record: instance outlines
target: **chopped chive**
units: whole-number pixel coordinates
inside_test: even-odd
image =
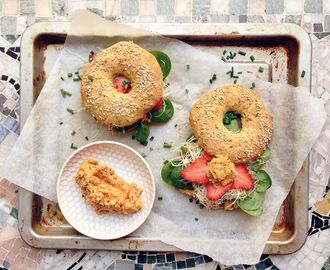
[[[60,90],[62,97],[66,97],[67,96],[71,97],[73,95],[69,92],[64,90],[65,89],[60,89]]]
[[[256,86],[257,85],[253,82],[251,87],[250,88],[250,89],[254,89]]]
[[[95,80],[93,79],[95,78],[91,75],[88,75],[88,79],[91,81]]]
[[[154,140],[154,136],[151,136],[149,140],[152,141]]]
[[[193,199],[191,198],[189,198],[189,202],[192,203],[193,201]]]
[[[163,163],[164,164],[166,164],[170,161],[167,160],[166,159]]]
[[[155,150],[151,147],[148,149],[151,151]]]
[[[189,92],[189,90],[187,89],[185,89],[185,93],[188,94]]]
[[[72,149],[77,149],[79,148],[72,143],[70,147]]]
[[[71,133],[72,137],[73,136],[77,133],[76,132],[74,129]]]
[[[67,75],[69,78],[72,77],[72,73],[68,73]]]
[[[164,197],[160,196],[158,198],[159,201],[163,200],[163,198]]]
[[[216,74],[213,74],[211,79],[209,80],[210,84],[214,83],[212,82],[215,81],[217,77],[216,78]]]
[[[254,72],[248,71],[246,72],[252,74]]]
[[[80,81],[79,78],[73,78],[73,81]]]
[[[79,71],[76,71],[75,74],[78,75],[79,75]]]
[[[63,125],[63,122],[60,122],[59,125]]]
[[[235,75],[233,76],[231,77],[237,79],[240,77]]]
[[[174,127],[178,127],[178,124],[175,124]]]
[[[236,84],[237,82],[236,78],[233,83]]]
[[[85,140],[88,141],[89,140],[88,136],[85,136]]]
[[[73,110],[69,108],[67,108],[67,111],[71,114],[73,115],[74,114],[74,110]]]
[[[250,57],[250,59],[253,63],[254,62],[255,58],[252,54]]]
[[[193,219],[196,221],[200,220],[196,217]]]
[[[146,158],[148,156],[144,153],[140,153],[140,155],[144,158]]]
[[[95,53],[92,51],[90,51],[89,56],[89,61],[90,63],[93,59],[93,57]]]
[[[221,60],[224,62],[226,62],[226,60],[222,55]]]
[[[223,55],[225,55],[227,52],[227,50],[224,50],[222,54]]]
[[[188,70],[190,69],[190,65],[188,63],[186,66],[187,71]]]
[[[306,72],[305,71],[304,69],[301,74],[301,78],[304,78]]]
[[[232,74],[232,71],[231,70],[227,71],[226,74],[229,74],[227,75]]]
[[[275,53],[275,50],[272,50],[269,55],[271,55]]]
[[[246,52],[240,51],[237,53],[243,56],[247,55],[246,54]]]
[[[264,69],[263,67],[259,67],[258,71],[261,73],[263,73]]]
[[[172,148],[172,145],[165,142],[163,144],[163,148],[169,148],[167,149]]]
[[[63,81],[64,81],[64,79],[61,75],[60,79]]]
[[[238,74],[242,74],[244,72],[241,71],[239,72],[236,73]]]
[[[200,204],[199,207],[201,209],[205,208],[204,207],[204,205]]]

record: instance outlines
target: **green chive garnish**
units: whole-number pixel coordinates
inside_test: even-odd
[[[72,143],[70,147],[72,149],[76,149],[79,148]]]
[[[250,88],[250,89],[254,89],[256,86],[257,85],[253,82],[251,87]]]
[[[74,114],[74,110],[73,110],[69,108],[67,108],[67,111],[71,114],[73,115]]]
[[[226,62],[226,60],[222,55],[221,60],[224,62]]]
[[[66,97],[67,96],[71,97],[73,95],[69,92],[64,90],[65,89],[60,89],[60,90],[62,97]]]
[[[148,156],[144,153],[140,153],[140,155],[144,158],[146,158]]]
[[[200,220],[196,217],[193,219],[196,221]]]
[[[306,72],[305,71],[304,69],[301,74],[301,78],[304,78]]]
[[[71,134],[73,137],[76,133],[76,131],[74,129]]]
[[[252,54],[250,57],[250,59],[253,63],[254,62],[255,58]]]
[[[258,71],[261,73],[263,73],[264,69],[263,67],[259,67]]]
[[[88,136],[85,136],[85,140],[88,141],[89,140]]]
[[[152,141],[154,140],[154,136],[151,136],[149,140]]]
[[[64,78],[62,77],[59,78],[63,81],[64,81]]]
[[[233,83],[236,84],[237,82],[236,78]]]
[[[165,142],[164,141],[163,148],[169,148],[167,149],[172,148],[172,145]]]
[[[189,92],[189,90],[187,89],[185,89],[185,93],[188,94]]]
[[[246,54],[245,52],[241,51],[240,51],[237,53],[243,56],[247,55]]]
[[[225,55],[227,52],[227,50],[224,50],[222,54],[223,55]]]
[[[69,78],[72,77],[72,73],[68,73],[67,75]]]
[[[190,69],[190,65],[188,63],[186,66],[187,71],[188,70]]]
[[[163,200],[163,197],[159,196],[158,199],[159,201]]]

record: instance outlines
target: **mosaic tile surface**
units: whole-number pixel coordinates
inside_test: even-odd
[[[39,21],[67,21],[75,10],[87,9],[108,19],[125,22],[200,23],[218,22],[223,23],[243,23],[288,22],[302,26],[306,31],[313,33],[313,90],[328,103],[330,96],[330,38],[326,38],[330,29],[330,0],[324,0],[0,0],[0,151],[0,163],[4,160],[19,133],[19,95],[21,90],[19,82],[20,36],[29,25]],[[217,263],[207,256],[191,253],[126,252],[57,250],[42,250],[31,248],[22,241],[17,230],[18,203],[16,186],[5,180],[0,180],[0,269],[74,269],[143,270],[200,269],[207,270],[240,269],[330,269],[330,184],[328,180],[330,169],[329,148],[325,149],[321,143],[313,154],[319,165],[319,170],[312,174],[310,193],[310,222],[307,241],[299,251],[289,255],[273,256],[263,255],[257,265],[246,265],[226,266]]]

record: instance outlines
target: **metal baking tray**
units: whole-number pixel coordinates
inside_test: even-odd
[[[308,34],[296,25],[288,24],[130,24],[136,27],[160,33],[165,36],[179,39],[201,49],[217,55],[221,58],[223,50],[238,52],[240,50],[255,57],[256,61],[252,62],[246,57],[239,55],[230,61],[236,66],[235,70],[246,70],[257,71],[261,65],[264,69],[264,73],[258,73],[266,80],[274,82],[286,82],[295,86],[307,86],[310,90],[311,58],[311,43]],[[176,247],[165,244],[155,238],[142,238],[134,233],[122,239],[111,241],[103,241],[91,239],[77,232],[65,221],[56,204],[44,198],[20,188],[19,195],[19,230],[23,239],[31,246],[42,248],[58,248],[130,250],[179,251]],[[21,122],[23,126],[64,43],[69,26],[68,22],[40,22],[29,27],[21,38]],[[308,202],[309,162],[308,157],[278,215],[276,223],[264,250],[264,253],[273,254],[286,254],[298,250],[306,240],[308,221]],[[304,69],[306,76],[301,79],[301,74]]]

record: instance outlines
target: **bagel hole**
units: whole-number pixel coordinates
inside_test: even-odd
[[[242,128],[241,115],[238,113],[231,111],[230,111],[226,113],[223,118],[223,123],[226,128],[227,129],[232,132],[234,133],[238,133],[240,132]]]
[[[122,93],[126,94],[130,92],[132,87],[131,86],[131,81],[126,77],[122,75],[116,75],[113,79],[113,84],[117,91]]]

